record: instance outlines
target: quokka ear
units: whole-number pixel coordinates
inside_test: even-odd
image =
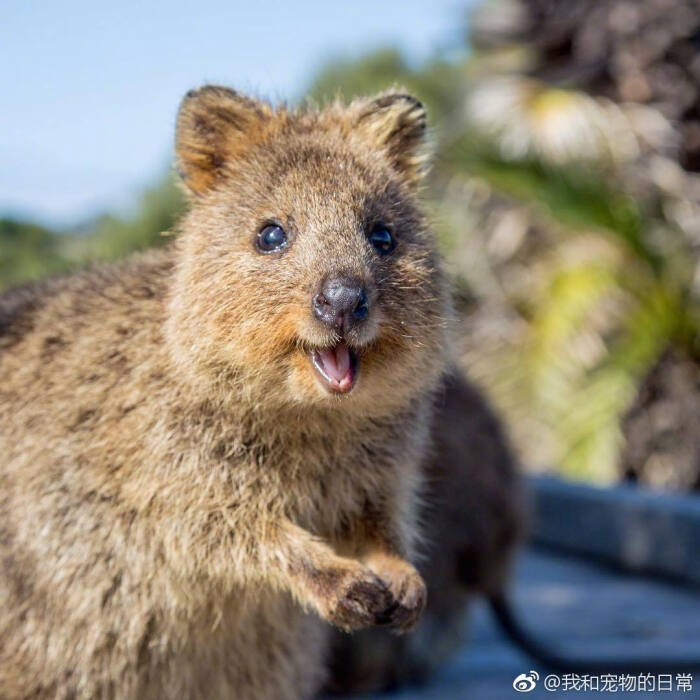
[[[206,86],[188,92],[182,100],[178,113],[176,131],[176,164],[180,175],[189,191],[196,195],[201,195],[215,186],[230,163],[263,137],[271,115],[269,106],[242,95],[228,88],[216,86]]]
[[[398,91],[389,91],[359,103],[359,115],[356,123],[357,127],[370,141],[372,146],[384,150],[392,164],[410,183],[417,184],[426,170],[428,159],[426,131],[426,112],[421,102],[412,95]]]

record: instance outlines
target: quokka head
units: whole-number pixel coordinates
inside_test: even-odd
[[[169,327],[176,340],[178,360],[225,383],[237,377],[249,397],[274,401],[380,412],[394,409],[434,382],[442,369],[449,301],[434,242],[416,202],[425,163],[426,114],[418,99],[399,91],[321,108],[277,109],[226,88],[209,86],[187,93],[177,119],[176,162],[191,204],[180,228],[178,273],[171,303]]]

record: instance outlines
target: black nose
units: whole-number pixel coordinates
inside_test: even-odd
[[[345,332],[366,318],[369,312],[369,301],[363,285],[358,279],[331,277],[325,280],[319,293],[313,297],[313,310],[318,319],[337,330]]]

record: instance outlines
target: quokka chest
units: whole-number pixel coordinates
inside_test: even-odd
[[[298,454],[296,463],[280,464],[282,475],[292,466],[289,478],[280,482],[282,489],[280,495],[286,512],[296,523],[318,535],[334,539],[361,520],[380,503],[392,498],[402,470],[411,471],[412,465],[386,454],[380,454],[364,449],[346,449],[335,453],[331,451],[320,454],[314,451]]]
[[[299,525],[320,536],[332,538],[352,525],[376,504],[395,499],[404,489],[399,484],[411,481],[419,461],[415,456],[420,452],[411,436],[417,432],[408,430],[401,434],[385,431],[369,441],[338,435],[324,435],[322,430],[310,435],[290,431],[277,431],[275,440],[249,433],[244,438],[241,433],[221,435],[216,439],[200,440],[199,444],[215,445],[215,450],[200,456],[199,460],[211,461],[212,468],[219,469],[224,478],[225,500],[234,505],[264,510],[272,514],[283,514]]]

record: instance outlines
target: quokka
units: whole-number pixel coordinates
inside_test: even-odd
[[[225,88],[209,86],[187,93],[177,119],[176,158],[191,205],[169,247],[11,293],[0,300],[0,599],[0,695],[7,697],[303,698],[312,695],[322,683],[326,621],[347,631],[380,625],[402,632],[414,626],[426,602],[425,584],[413,565],[420,468],[428,448],[435,393],[449,357],[449,294],[434,242],[416,198],[424,166],[426,116],[418,99],[398,91],[318,109],[278,109]]]

